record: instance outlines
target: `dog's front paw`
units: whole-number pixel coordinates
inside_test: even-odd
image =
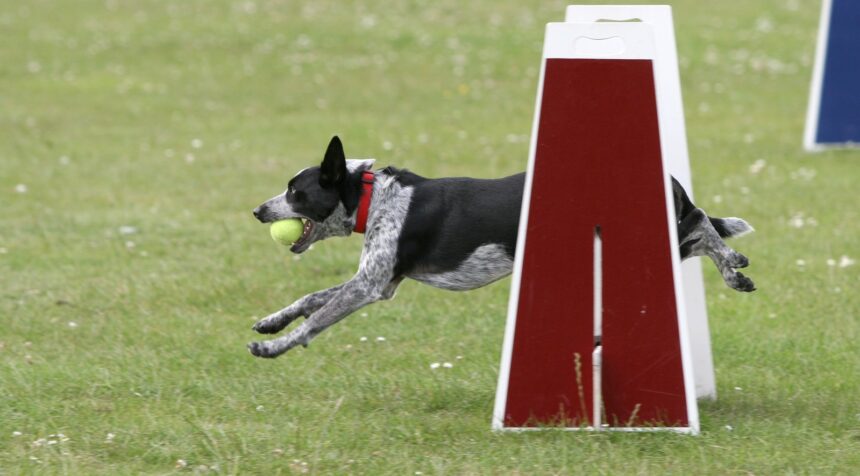
[[[274,358],[281,354],[277,353],[271,351],[270,347],[261,342],[252,342],[247,345],[247,347],[251,354],[257,357],[266,358]]]
[[[273,334],[277,333],[285,327],[275,320],[274,319],[266,318],[255,323],[252,329],[258,333],[265,334]]]
[[[273,314],[255,323],[252,329],[257,332],[263,334],[274,334],[279,332],[282,330],[297,318],[301,316],[302,313],[294,312],[289,308]]]
[[[304,323],[292,331],[287,335],[272,340],[257,342],[252,342],[247,345],[248,349],[252,355],[264,358],[274,358],[290,350],[299,345],[306,347],[313,336],[317,334]]]

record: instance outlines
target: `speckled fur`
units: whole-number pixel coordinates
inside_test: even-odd
[[[383,299],[391,299],[403,277],[394,276],[396,260],[397,240],[408,211],[412,192],[411,187],[404,187],[390,177],[377,174],[372,198],[364,246],[357,273],[347,282],[335,287],[307,295],[286,308],[263,319],[253,327],[260,333],[276,333],[300,316],[308,316],[307,320],[283,337],[267,341],[250,343],[249,349],[253,355],[261,357],[276,357],[298,345],[307,346],[310,340],[327,328],[364,306]],[[354,214],[350,219],[354,226]]]
[[[437,273],[416,272],[407,274],[406,276],[417,281],[442,289],[458,291],[472,290],[494,282],[510,274],[513,266],[513,258],[502,245],[495,244],[486,244],[476,249],[456,270]]]
[[[270,358],[276,357],[299,345],[306,346],[319,333],[362,307],[377,301],[392,298],[403,279],[407,277],[438,288],[461,291],[482,287],[506,276],[512,271],[520,198],[523,174],[493,181],[479,181],[471,179],[436,179],[432,182],[441,186],[421,189],[416,180],[426,180],[405,175],[393,167],[376,173],[363,249],[357,273],[345,283],[307,295],[256,323],[253,329],[262,334],[273,334],[282,330],[299,317],[308,318],[284,336],[272,340],[249,343],[248,348],[254,356]],[[747,266],[747,258],[726,245],[722,238],[737,236],[753,230],[746,222],[737,218],[710,218],[690,201],[680,184],[673,180],[681,257],[707,256],[715,263],[727,285],[739,291],[755,290],[753,282],[735,269]],[[314,242],[330,237],[351,235],[357,217],[353,205],[345,205],[343,199],[337,203],[327,202],[326,214],[318,215],[307,243],[291,248],[294,253],[302,253]],[[505,219],[488,227],[478,228],[469,225],[485,222],[487,217],[478,215],[474,221],[461,221],[448,226],[434,226],[431,230],[466,230],[472,232],[467,242],[465,232],[448,233],[445,244],[438,244],[439,236],[423,228],[408,225],[407,218],[424,225],[463,215],[440,210],[439,204],[468,207],[469,211],[482,210]],[[288,191],[263,203],[253,214],[264,223],[292,217],[307,219],[315,214],[303,209],[294,192]],[[373,165],[373,160],[345,160],[339,139],[334,137],[321,168],[308,168],[298,174],[307,194],[321,193],[311,178],[323,172],[331,156],[338,158],[340,169],[356,176]],[[431,252],[423,252],[427,242],[446,252],[440,258]],[[436,210],[435,220],[428,222],[427,209]],[[416,196],[420,205],[414,213],[410,211]],[[404,266],[403,256],[411,256],[411,266]],[[508,237],[499,230],[507,227],[512,230]],[[412,250],[412,255],[399,255],[402,250]],[[324,192],[331,198],[331,187]],[[461,254],[454,254],[458,245]]]
[[[681,227],[691,231],[679,238],[683,241],[680,243],[683,258],[698,256],[708,256],[714,263],[728,286],[738,291],[749,292],[755,290],[755,286],[752,280],[735,269],[747,267],[749,262],[746,257],[727,246],[714,227],[711,221],[703,210],[695,207],[684,219]],[[752,229],[747,226],[734,229],[735,236],[748,232]],[[741,222],[747,224],[743,220],[733,219]]]

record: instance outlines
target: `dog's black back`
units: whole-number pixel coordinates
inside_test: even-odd
[[[515,251],[525,174],[521,173],[500,179],[451,178],[427,179],[407,171],[389,167],[382,172],[394,175],[403,185],[414,187],[408,214],[398,241],[396,274],[407,275],[417,270],[423,273],[435,273],[455,270],[462,263],[479,247],[490,244],[501,245],[512,259]]]
[[[307,295],[285,308],[259,321],[253,329],[266,334],[279,331],[301,315],[309,319],[279,339],[248,344],[251,354],[263,357],[275,357],[298,345],[304,345],[325,329],[369,303],[392,298],[403,279],[410,278],[442,289],[467,290],[483,286],[509,275],[513,267],[525,180],[523,173],[499,179],[448,178],[428,179],[404,170],[389,167],[374,174],[368,198],[366,224],[359,227],[366,236],[357,274],[345,283]],[[349,236],[356,228],[361,194],[365,192],[362,177],[372,164],[370,160],[346,160],[340,139],[333,137],[320,166],[302,170],[289,183],[285,193],[273,197],[254,210],[254,214],[262,223],[299,217],[305,221],[302,236],[289,248],[295,253],[305,252],[312,243],[333,236]],[[714,261],[727,285],[739,291],[755,290],[753,282],[735,269],[748,265],[746,257],[728,247],[721,239],[751,231],[751,227],[740,218],[712,218],[693,204],[679,183],[673,179],[673,190],[681,258],[707,255]]]

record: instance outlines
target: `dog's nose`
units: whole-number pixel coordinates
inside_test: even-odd
[[[262,208],[258,207],[253,210],[253,214],[256,219],[261,220],[261,214],[260,216],[261,210],[261,209]]]

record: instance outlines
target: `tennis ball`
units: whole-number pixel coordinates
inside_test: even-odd
[[[294,218],[273,222],[270,228],[270,234],[273,240],[284,245],[289,245],[295,242],[301,237],[303,230],[303,223],[301,219]]]

